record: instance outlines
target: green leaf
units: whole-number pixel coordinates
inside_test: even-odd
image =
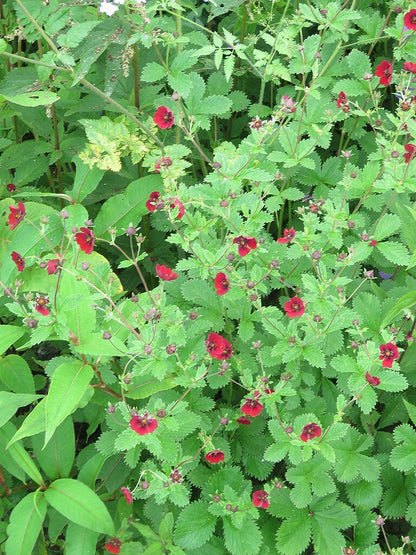
[[[407,379],[403,375],[398,372],[386,370],[383,370],[377,373],[380,379],[380,383],[378,388],[385,391],[394,392],[398,392],[407,389],[408,385]]]
[[[39,485],[43,484],[43,479],[35,463],[23,446],[19,444],[8,445],[15,431],[15,427],[12,423],[8,422],[0,430],[0,449],[6,449],[7,447],[9,453],[19,467],[34,481]]]
[[[47,399],[45,396],[28,415],[19,429],[15,433],[9,442],[8,447],[17,441],[23,438],[32,436],[44,431],[46,427],[46,413],[45,411]]]
[[[79,481],[67,478],[63,478],[52,482],[49,487],[45,492],[45,497],[48,503],[64,516],[74,523],[93,531],[113,536],[115,532],[113,523],[110,515],[106,507],[99,497],[87,486],[83,483]]]
[[[397,427],[394,431],[394,438],[396,443],[402,443],[398,445],[392,450],[390,460],[392,466],[398,470],[403,472],[405,471],[409,471],[416,466],[416,434],[410,425],[406,424]]]
[[[283,555],[298,555],[304,552],[310,543],[311,535],[311,519],[307,511],[301,511],[300,510],[293,512],[293,515],[282,523],[279,528],[276,535],[276,546],[279,552]]]
[[[416,425],[416,406],[403,399],[403,402],[405,406],[409,416],[413,424]]]
[[[43,450],[43,437],[39,434],[32,438],[32,443],[37,460],[43,470],[51,480],[63,477],[68,477],[73,465],[75,454],[75,437],[72,419],[70,417],[65,419],[63,423],[56,429],[51,439]]]
[[[95,549],[98,537],[98,533],[87,528],[70,522],[67,527],[65,538],[66,539],[65,548],[65,555],[90,555],[95,552]]]
[[[105,172],[95,166],[91,168],[86,164],[84,164],[77,156],[75,159],[76,168],[76,172],[72,190],[68,193],[75,202],[77,203],[81,202],[84,198],[95,190],[98,186]]]
[[[407,248],[401,243],[390,241],[385,241],[377,245],[378,250],[391,262],[395,264],[406,266],[409,264],[409,253]]]
[[[34,394],[35,392],[34,380],[28,364],[23,357],[15,354],[11,354],[6,356],[0,360],[0,380],[4,383],[7,388],[16,393],[25,393]]]
[[[128,185],[123,194],[114,196],[105,202],[101,208],[95,220],[95,224],[94,231],[97,236],[102,236],[109,238],[108,230],[111,228],[116,228],[116,236],[123,234],[130,223],[137,225],[143,215],[148,213],[145,203],[148,199],[151,192],[156,191],[163,191],[163,186],[160,176],[156,175],[151,175],[134,181]]]
[[[71,362],[65,362],[58,367],[53,374],[46,402],[46,421],[45,444],[46,445],[59,425],[66,419],[66,417],[76,410],[94,374],[92,368],[86,365],[81,361],[75,360]]]
[[[370,58],[363,52],[354,48],[347,57],[347,61],[350,68],[354,76],[359,79],[362,79],[365,73],[371,73],[372,69]]]
[[[381,324],[380,328],[384,328],[388,324],[392,322],[402,311],[402,310],[406,310],[406,312],[413,308],[416,304],[416,291],[412,291],[407,293],[400,298],[395,305],[387,314],[384,318]]]
[[[146,82],[158,82],[167,75],[167,70],[161,65],[155,62],[147,63],[143,69],[141,76],[141,79]]]
[[[400,219],[397,215],[393,214],[384,214],[378,223],[378,225],[374,237],[377,241],[380,241],[387,237],[390,237],[396,233],[400,229],[401,225]]]
[[[4,548],[7,555],[25,555],[32,553],[46,515],[47,505],[43,492],[32,492],[25,496],[14,508],[10,516],[10,523],[7,529],[8,538]]]
[[[209,504],[198,500],[186,507],[180,514],[176,523],[175,536],[175,542],[184,548],[193,549],[200,547],[206,543],[213,534],[217,517],[211,514],[208,510]]]
[[[49,105],[56,102],[61,99],[57,94],[49,91],[35,91],[33,92],[27,93],[14,96],[3,95],[6,100],[15,104],[28,107],[32,107]]]
[[[174,526],[174,518],[172,513],[167,513],[162,520],[159,526],[159,534],[163,541],[168,541],[172,539],[173,528]]]
[[[123,356],[127,351],[126,347],[122,341],[115,336],[108,340],[103,339],[102,333],[91,333],[87,338],[78,345],[73,347],[74,351],[85,355],[104,356]]]
[[[126,396],[133,399],[145,399],[161,391],[165,391],[176,387],[176,385],[173,378],[167,378],[160,380],[158,380],[149,375],[144,376],[135,377],[129,389],[125,393]]]
[[[0,427],[2,427],[15,413],[19,407],[26,406],[31,403],[37,400],[41,396],[39,395],[18,394],[7,392],[0,392]]]
[[[225,518],[224,517],[223,522],[225,545],[228,551],[233,555],[256,555],[260,550],[262,542],[262,536],[255,522],[251,518],[247,518],[244,522],[242,528],[235,527],[229,519]]]
[[[24,334],[24,330],[20,327],[4,324],[3,324],[1,328],[0,345],[0,355],[4,354],[4,352],[20,338]]]
[[[218,95],[214,95],[203,98],[198,110],[199,114],[216,115],[222,115],[227,113],[232,107],[232,103],[230,99],[226,97]]]

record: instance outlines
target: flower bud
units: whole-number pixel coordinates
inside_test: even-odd
[[[102,336],[104,340],[110,340],[112,336],[110,332],[108,331],[104,331]]]
[[[111,414],[115,412],[115,406],[111,404],[107,407],[107,411],[110,415]]]
[[[226,200],[222,200],[220,203],[220,207],[227,207],[229,206],[229,202]]]
[[[212,496],[212,501],[216,503],[220,502],[221,500],[221,499],[220,495],[216,494]]]
[[[160,418],[161,419],[165,417],[167,413],[166,414],[166,410],[162,409],[159,409],[156,414],[158,418]]]
[[[190,320],[196,320],[198,316],[199,315],[195,312],[191,312],[189,315]]]
[[[126,234],[131,236],[136,234],[136,229],[132,226],[128,226],[126,229]]]
[[[148,489],[150,485],[148,481],[144,480],[141,484],[141,488],[144,490]]]
[[[29,318],[27,321],[27,326],[32,329],[33,329],[37,328],[38,322],[37,320],[33,318]]]
[[[400,154],[399,152],[395,150],[396,151],[392,151],[391,153],[391,157],[393,158],[397,158],[401,155]]]
[[[145,354],[150,355],[152,353],[153,349],[150,345],[146,345],[145,344],[144,349]]]
[[[317,260],[321,258],[321,253],[318,251],[314,251],[311,256],[315,260]]]
[[[176,351],[176,346],[173,344],[169,344],[166,348],[167,355],[168,354],[174,354]]]
[[[224,417],[221,417],[220,419],[220,423],[222,426],[226,426],[229,422],[228,418]]]

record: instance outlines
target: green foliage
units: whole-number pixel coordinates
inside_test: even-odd
[[[407,5],[391,6],[383,2],[330,3],[240,0],[179,3],[159,0],[91,3],[19,0],[2,4],[3,37],[0,41],[0,216],[3,223],[0,244],[0,473],[2,521],[0,540],[7,554],[56,552],[86,555],[121,541],[120,553],[240,555],[272,554],[411,553],[415,546],[416,388],[415,314],[416,310],[416,162],[410,156],[416,131],[412,75],[402,64],[414,60],[416,32],[403,28]],[[380,82],[377,67],[382,60],[394,61],[390,84]]]

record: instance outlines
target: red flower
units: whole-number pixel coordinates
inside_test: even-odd
[[[147,209],[151,212],[153,212],[156,210],[158,201],[163,202],[158,200],[160,199],[161,193],[157,191],[155,191],[151,193],[149,198],[145,205]]]
[[[11,257],[13,261],[16,265],[19,272],[23,272],[25,266],[25,262],[22,256],[16,252],[14,250],[11,254]]]
[[[223,295],[228,292],[230,287],[230,283],[225,273],[221,272],[216,275],[215,279],[215,283],[216,293],[219,295]]]
[[[16,188],[16,186],[14,184],[10,183],[6,186],[9,192],[14,192]]]
[[[174,272],[173,271],[173,270],[163,265],[156,264],[156,270],[157,276],[163,280],[167,281],[171,281],[176,279],[178,278],[178,274]]]
[[[260,507],[266,509],[269,507],[268,493],[266,491],[262,490],[256,490],[252,495],[252,501],[254,506],[256,507]]]
[[[241,411],[247,415],[254,417],[258,416],[262,411],[264,407],[263,406],[260,402],[255,399],[246,399],[246,403],[241,407]]]
[[[403,156],[404,156],[406,163],[410,163],[410,162],[416,155],[416,145],[412,144],[409,143],[409,144],[404,145],[406,152]]]
[[[78,244],[81,250],[88,254],[92,254],[95,242],[95,238],[93,232],[89,229],[85,227],[81,227],[79,232],[75,235],[75,240]]]
[[[235,238],[234,237],[233,244],[238,244],[238,252],[240,256],[245,257],[250,251],[250,250],[258,248],[257,247],[257,242],[255,238],[251,237],[246,237],[240,236]]]
[[[36,298],[36,303],[35,310],[39,312],[39,313],[43,315],[47,315],[51,313],[50,312],[46,307],[46,305],[50,302],[48,298],[43,295],[40,295],[40,296]]]
[[[49,275],[56,274],[58,270],[60,261],[59,259],[52,259],[47,262],[47,272]]]
[[[412,9],[404,15],[404,25],[410,30],[416,30],[416,9]]]
[[[184,206],[183,205],[179,200],[178,198],[173,198],[175,199],[170,199],[170,205],[171,209],[174,209],[177,205],[179,208],[179,212],[177,216],[177,219],[181,219],[183,216],[185,212]]]
[[[346,104],[347,100],[347,96],[342,90],[339,94],[337,101],[337,106],[339,109],[342,105]]]
[[[311,423],[304,426],[301,433],[300,439],[305,442],[316,437],[321,437],[322,431],[321,427],[319,426],[315,423]]]
[[[382,366],[387,368],[391,368],[394,360],[399,358],[398,348],[392,343],[388,343],[380,346],[380,353],[379,359],[383,361]]]
[[[404,62],[403,65],[403,69],[406,71],[413,72],[411,73],[416,73],[416,63],[408,62]]]
[[[265,389],[264,392],[264,393],[269,394],[270,394],[274,393],[274,389],[268,388],[269,389]]]
[[[154,173],[160,173],[160,169],[163,167],[170,167],[168,166],[172,165],[172,161],[170,157],[161,157],[163,158],[157,160],[154,167]]]
[[[238,423],[242,425],[250,425],[251,423],[251,419],[245,416],[242,416],[237,419],[237,423]]]
[[[222,451],[218,450],[215,450],[211,451],[205,455],[205,460],[210,463],[214,464],[218,464],[219,462],[224,461],[224,454]]]
[[[377,245],[377,241],[375,240],[373,240],[369,242],[369,246],[373,246],[372,247]]]
[[[126,500],[127,504],[131,504],[133,500],[133,497],[129,489],[124,487],[122,487],[120,488]]]
[[[280,238],[277,239],[277,242],[281,244],[283,244],[291,242],[294,238],[296,234],[296,232],[293,227],[289,229],[289,230],[285,228],[283,233],[284,237]]]
[[[385,60],[383,60],[377,67],[375,73],[376,76],[380,77],[380,84],[385,86],[389,85],[392,79],[392,76],[393,66],[389,61]]]
[[[218,360],[224,360],[230,358],[232,355],[233,350],[231,345],[229,341],[224,338],[220,335],[214,332],[211,332],[208,337],[206,341],[206,346],[207,350],[212,357]]]
[[[19,223],[23,220],[26,213],[25,207],[23,203],[22,202],[18,202],[18,207],[15,207],[11,205],[9,207],[10,213],[8,217],[8,221],[9,229],[12,230],[16,228]]]
[[[148,413],[146,413],[142,416],[138,415],[139,416],[133,416],[130,421],[130,425],[131,429],[140,435],[146,435],[151,433],[155,431],[158,426],[158,423],[156,419],[148,417]]]
[[[168,129],[172,127],[174,122],[174,117],[172,111],[168,108],[164,106],[160,106],[154,114],[153,120],[156,125],[162,129]]]
[[[378,386],[380,384],[380,380],[379,378],[375,376],[371,376],[369,372],[367,370],[365,377],[368,383],[369,383],[374,386]]]
[[[120,552],[120,548],[122,544],[121,540],[117,538],[111,538],[105,545],[106,550],[109,552],[113,554],[119,554]]]
[[[305,311],[305,308],[302,300],[298,297],[294,297],[285,303],[284,308],[288,317],[292,318],[299,317],[303,315]]]

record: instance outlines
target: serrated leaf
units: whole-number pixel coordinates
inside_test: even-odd
[[[158,82],[167,75],[167,70],[161,65],[155,62],[147,63],[144,68],[141,75],[141,79],[146,82]]]
[[[198,500],[197,502],[192,503],[181,512],[177,520],[174,537],[176,543],[187,549],[194,549],[200,547],[206,543],[213,534],[217,517],[211,514],[208,510],[209,504]]]
[[[311,520],[306,510],[304,511],[297,511],[288,519],[281,524],[276,535],[276,546],[279,552],[283,555],[298,555],[304,552],[310,543],[311,533]]]
[[[226,549],[233,555],[255,555],[259,552],[262,542],[262,536],[255,522],[250,518],[245,520],[242,528],[237,528],[227,519],[223,519],[224,537]]]
[[[66,478],[53,481],[45,492],[45,497],[48,503],[64,516],[74,523],[94,531],[112,536],[114,535],[114,526],[110,515],[106,507],[97,494],[93,492],[90,488],[80,481]]]
[[[377,247],[383,256],[385,256],[388,260],[394,264],[406,266],[409,264],[409,253],[407,248],[403,244],[391,241],[384,241],[386,242],[378,243]]]

